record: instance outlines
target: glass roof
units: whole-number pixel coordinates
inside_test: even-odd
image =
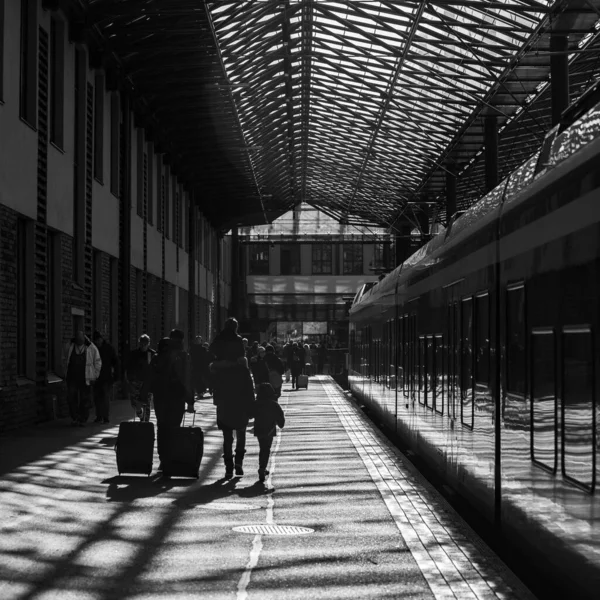
[[[205,0],[126,0],[87,0],[70,4],[75,12],[86,12],[75,18],[94,47],[89,60],[109,68],[111,84],[129,91],[138,119],[152,142],[195,195],[205,215],[219,228],[271,222],[304,201],[345,224],[389,227],[399,223],[404,231],[444,218],[444,199],[448,173],[456,173],[457,205],[462,210],[486,193],[484,120],[489,115],[497,117],[499,175],[501,179],[538,151],[552,123],[550,79],[551,36],[568,36],[569,92],[573,102],[600,77],[600,0]]]
[[[208,2],[209,11],[247,144],[252,148],[251,162],[261,193],[289,206],[301,201],[328,207],[342,219],[355,215],[388,226],[399,209],[408,202],[422,201],[423,183],[472,114],[485,106],[491,89],[500,81],[516,56],[534,34],[553,3],[546,0],[502,0],[455,2],[451,0],[363,1],[292,0],[275,2]]]

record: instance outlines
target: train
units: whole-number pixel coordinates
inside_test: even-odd
[[[600,255],[600,102],[580,114],[568,127],[554,127],[546,136],[539,151],[383,279],[358,290],[351,307],[348,382],[352,394],[410,450],[418,455],[451,488],[540,566],[573,598],[600,597],[600,495],[597,488],[600,450],[598,384],[599,371]]]

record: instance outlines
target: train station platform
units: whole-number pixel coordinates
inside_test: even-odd
[[[0,597],[4,599],[42,600],[177,599],[189,598],[220,599],[346,599],[358,600],[391,598],[525,599],[534,597],[328,376],[311,377],[308,390],[293,391],[287,383],[280,401],[286,415],[286,426],[273,445],[269,479],[263,484],[257,481],[258,443],[249,434],[244,476],[225,481],[219,433],[211,398],[205,398],[195,404],[205,435],[205,452],[199,480],[117,475],[114,448],[119,421],[132,416],[127,401],[113,402],[113,424],[72,429],[65,420],[0,438]]]

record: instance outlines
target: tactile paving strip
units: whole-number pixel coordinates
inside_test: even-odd
[[[233,528],[233,531],[244,533],[266,535],[302,535],[312,533],[314,533],[314,529],[297,526],[293,526],[271,525],[266,524],[262,525],[256,525],[238,526]]]
[[[402,536],[437,600],[534,600],[534,596],[507,567],[454,512],[450,506],[401,455],[368,420],[365,416],[350,403],[337,386],[330,382],[323,382],[323,386],[348,435],[388,508]]]

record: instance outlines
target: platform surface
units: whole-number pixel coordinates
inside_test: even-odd
[[[286,426],[273,445],[270,478],[263,484],[257,481],[258,442],[249,431],[244,477],[224,480],[220,431],[216,428],[215,409],[209,397],[195,403],[206,435],[200,480],[117,475],[113,448],[118,429],[116,423],[131,416],[130,406],[122,400],[112,404],[114,424],[72,429],[65,420],[0,438],[0,598],[41,600],[184,599],[377,599],[526,599],[534,597],[347,397],[329,376],[312,377],[307,390],[292,391],[287,383],[280,401],[286,413]]]

